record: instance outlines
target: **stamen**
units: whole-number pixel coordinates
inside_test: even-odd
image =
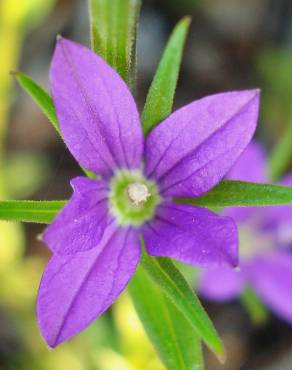
[[[137,206],[143,204],[151,195],[149,192],[148,188],[145,184],[136,182],[138,183],[133,183],[128,186],[127,190],[129,198],[134,205]]]
[[[136,227],[143,225],[147,221],[153,218],[155,214],[156,207],[161,201],[156,183],[148,179],[138,170],[133,171],[121,170],[116,172],[115,176],[111,180],[110,184],[109,203],[109,211],[115,218],[120,225],[130,225]]]

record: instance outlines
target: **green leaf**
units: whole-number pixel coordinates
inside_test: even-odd
[[[142,267],[139,266],[129,286],[129,290],[134,302],[135,307],[148,335],[153,343],[166,367],[169,370],[203,370],[203,365],[202,353],[200,341],[195,332],[189,323],[171,301],[155,284],[150,278],[148,274],[144,271]]]
[[[182,54],[188,29],[190,24],[190,17],[185,17],[178,23],[170,37],[149,90],[142,115],[142,126],[146,135],[151,129],[170,114],[172,110],[174,96],[177,83],[180,65],[181,64]]]
[[[49,224],[53,220],[56,215],[66,203],[66,201],[37,201],[21,200],[19,201],[0,201],[0,220],[24,222],[41,223]]]
[[[140,0],[89,0],[90,27],[91,35],[92,49],[106,60],[120,75],[130,87],[133,85],[136,75],[136,40],[137,26],[139,18],[140,5]]]
[[[267,309],[261,301],[256,294],[251,288],[247,287],[242,293],[240,298],[243,305],[246,309],[250,317],[250,318],[255,325],[260,325],[266,322],[268,315]]]
[[[60,128],[58,122],[54,106],[53,101],[49,94],[41,87],[34,81],[28,76],[20,72],[12,72],[18,82],[25,91],[30,95],[40,108],[45,115],[53,125],[56,130],[59,134],[61,136]]]
[[[176,198],[175,201],[179,203],[188,203],[212,208],[213,207],[246,206],[262,206],[285,205],[292,205],[292,187],[267,184],[262,184],[230,180],[223,180],[216,186],[206,194],[196,198]]]
[[[288,169],[289,165],[292,161],[292,118],[291,116],[289,124],[282,138],[278,143],[273,150],[269,161],[270,175],[271,179],[275,181],[279,179],[285,172]]]
[[[225,352],[224,347],[212,323],[197,297],[192,289],[178,270],[168,258],[157,258],[151,257],[144,253],[141,262],[143,267],[152,279],[165,294],[174,304],[179,311],[183,314],[198,335],[217,356],[221,362],[225,360]]]

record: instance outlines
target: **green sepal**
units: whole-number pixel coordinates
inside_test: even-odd
[[[142,124],[145,135],[146,134],[161,121],[168,116],[171,112],[181,63],[183,50],[188,29],[191,21],[189,17],[185,17],[178,23],[169,39],[155,75],[149,90],[143,112],[142,113]]]
[[[268,316],[268,314],[267,310],[265,306],[256,294],[250,287],[246,287],[242,293],[240,297],[241,302],[243,306],[244,306],[248,313],[252,322],[256,325],[260,325],[264,324],[267,320]]]
[[[12,73],[22,88],[29,94],[52,124],[61,137],[61,134],[59,124],[57,118],[53,101],[50,95],[40,86],[28,76],[23,73],[19,72],[14,72]]]
[[[47,224],[51,223],[54,218],[57,214],[64,206],[66,203],[66,201],[44,201],[22,200],[16,200],[12,201],[0,201],[0,220],[11,221],[25,222],[38,223],[43,223]]]
[[[201,343],[196,333],[193,328],[172,302],[151,279],[141,266],[139,266],[128,288],[134,303],[135,308],[146,331],[162,360],[168,370],[188,370],[192,369],[203,370],[203,363]]]
[[[177,198],[174,200],[178,203],[184,203],[202,206],[210,208],[215,207],[215,208],[239,206],[263,206],[286,205],[292,205],[292,187],[268,184],[263,184],[231,180],[224,180],[208,192],[200,197],[188,198]]]
[[[142,266],[156,284],[172,302],[193,328],[197,334],[215,354],[221,362],[225,362],[225,351],[224,346],[213,325],[207,314],[201,304],[193,289],[191,288],[182,275],[169,259],[165,258],[157,258],[149,256],[144,252],[141,261]]]
[[[125,81],[129,87],[133,87],[136,77],[136,40],[137,28],[141,3],[140,0],[112,0],[108,1],[102,0],[89,0],[90,27],[92,48],[96,53],[104,58],[120,75]]]

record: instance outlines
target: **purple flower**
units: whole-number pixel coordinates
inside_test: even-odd
[[[224,213],[235,219],[239,225],[240,245],[240,271],[228,268],[220,267],[208,269],[202,272],[199,283],[199,290],[202,296],[210,300],[219,301],[226,301],[238,296],[246,286],[251,286],[263,301],[280,317],[292,323],[292,255],[288,248],[292,246],[292,208],[288,206],[277,206],[264,208],[231,208]],[[260,145],[252,142],[244,152],[230,172],[228,177],[233,179],[251,181],[262,183],[268,181],[266,174],[264,152]],[[292,174],[283,179],[281,184],[292,186]]]
[[[259,92],[255,90],[217,94],[189,104],[171,115],[150,133],[145,143],[136,106],[130,91],[117,73],[98,56],[86,48],[62,38],[57,43],[50,71],[52,93],[64,141],[73,155],[80,164],[97,175],[97,179],[79,177],[72,180],[73,194],[69,202],[45,231],[44,240],[54,254],[43,275],[39,291],[37,309],[39,323],[43,336],[52,348],[79,332],[105,311],[125,288],[133,274],[141,256],[141,239],[145,240],[145,248],[150,256],[167,256],[194,265],[236,265],[238,244],[236,225],[230,217],[221,217],[204,208],[172,203],[173,198],[183,196],[196,197],[209,190],[223,178],[250,141],[255,129],[258,115]]]

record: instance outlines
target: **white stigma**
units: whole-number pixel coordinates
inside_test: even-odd
[[[134,184],[130,184],[127,189],[128,195],[132,203],[137,206],[144,203],[145,203],[146,199],[152,195],[149,192],[148,188],[145,184],[139,183],[132,183]]]

